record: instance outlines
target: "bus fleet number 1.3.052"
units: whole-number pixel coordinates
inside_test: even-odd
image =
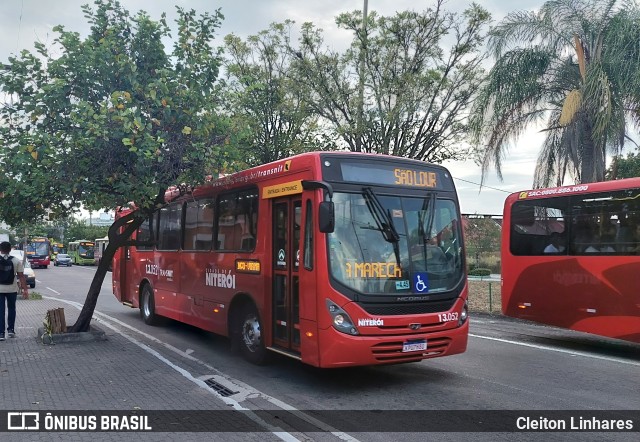
[[[439,322],[444,322],[457,321],[459,316],[457,312],[451,312],[447,313],[438,314]]]

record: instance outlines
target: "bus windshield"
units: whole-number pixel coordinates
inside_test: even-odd
[[[32,242],[27,245],[27,255],[36,256],[49,256],[49,250],[48,243],[44,242]]]
[[[66,249],[65,249],[63,244],[59,243],[53,243],[52,246],[52,253],[55,255],[59,253],[66,253]]]
[[[92,243],[80,243],[78,247],[78,255],[86,258],[93,258],[94,256],[94,244]]]
[[[334,279],[351,289],[366,294],[400,294],[441,292],[453,289],[463,276],[460,225],[454,200],[436,198],[431,193],[422,198],[380,195],[365,187],[362,193],[334,193],[336,224],[335,231],[328,235],[330,256],[330,270]]]

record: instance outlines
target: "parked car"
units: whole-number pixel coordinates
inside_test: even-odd
[[[58,253],[55,258],[54,261],[54,266],[72,266],[72,261],[71,257],[67,254]]]
[[[35,273],[29,261],[25,259],[24,264],[24,275],[26,279],[26,283],[32,288],[35,288],[36,284]],[[18,260],[22,261],[24,258],[23,252],[19,250],[11,250],[10,255]]]
[[[35,288],[36,285],[35,272],[31,266],[31,263],[27,260],[24,265],[24,274],[26,281],[30,288]]]

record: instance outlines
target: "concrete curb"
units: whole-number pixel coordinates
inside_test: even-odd
[[[51,345],[63,343],[86,342],[90,342],[107,340],[107,338],[104,331],[92,324],[88,332],[76,332],[72,333],[50,334],[52,335],[47,334],[45,328],[43,327],[38,328],[37,337],[42,339],[43,344]]]

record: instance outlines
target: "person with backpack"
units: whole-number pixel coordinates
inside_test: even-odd
[[[15,334],[16,304],[18,288],[17,280],[20,280],[20,285],[24,299],[28,299],[29,295],[26,282],[24,275],[24,269],[22,261],[10,255],[11,249],[11,244],[5,241],[0,243],[0,341],[5,341],[5,301],[6,303],[8,312],[7,317],[7,334],[9,338],[14,338]]]

